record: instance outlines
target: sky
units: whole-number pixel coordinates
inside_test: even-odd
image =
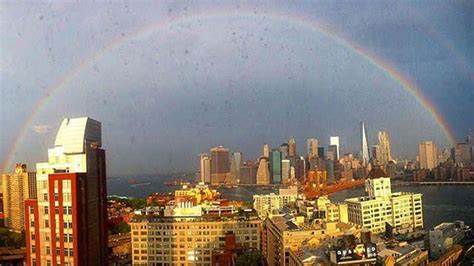
[[[358,154],[360,147],[360,121],[366,120],[370,145],[375,144],[377,131],[385,129],[390,133],[393,155],[415,158],[420,141],[432,140],[441,148],[453,146],[434,115],[396,79],[371,59],[390,67],[412,83],[442,117],[458,142],[474,127],[474,1],[342,1],[248,2],[222,1],[115,1],[95,3],[1,1],[0,6],[0,160],[9,172],[14,162],[26,162],[32,170],[35,163],[47,161],[47,149],[52,147],[59,124],[64,117],[88,116],[102,122],[103,146],[107,153],[108,176],[132,175],[195,171],[199,154],[218,144],[242,152],[245,159],[252,160],[261,154],[263,142],[276,148],[291,136],[296,137],[298,153],[305,154],[306,138],[319,138],[321,145],[328,145],[330,136],[340,136],[343,151]]]

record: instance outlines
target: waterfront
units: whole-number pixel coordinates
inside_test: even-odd
[[[442,222],[457,220],[463,220],[470,225],[474,225],[474,186],[393,186],[391,191],[418,192],[423,194],[423,199],[424,219],[425,227],[430,228]],[[173,186],[167,186],[162,183],[170,178],[163,177],[144,177],[137,179],[138,183],[134,185],[129,183],[127,178],[112,178],[107,181],[109,195],[115,195],[131,197],[145,197],[153,192],[171,192],[180,187]],[[263,194],[272,192],[278,189],[270,187],[237,187],[235,188],[218,188],[218,191],[226,198],[234,200],[252,201],[253,194]],[[364,196],[364,187],[358,187],[333,194],[328,197],[333,201],[342,201],[346,198]]]

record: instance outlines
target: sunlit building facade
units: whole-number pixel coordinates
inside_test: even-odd
[[[86,117],[84,118],[64,119],[60,127],[55,140],[54,148],[48,150],[48,163],[37,163],[37,199],[25,200],[25,225],[26,242],[27,265],[107,265],[106,194],[106,171],[105,152],[101,147],[101,123]]]
[[[19,232],[24,230],[25,221],[24,218],[24,200],[36,198],[36,172],[28,172],[26,164],[16,164],[14,173],[2,175],[3,204],[4,222],[5,227],[12,229]]]

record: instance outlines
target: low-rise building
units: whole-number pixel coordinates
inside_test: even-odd
[[[461,241],[465,235],[465,223],[461,221],[457,221],[453,223],[443,223],[438,225],[429,231],[430,257],[433,259],[437,259],[440,257],[450,248]]]
[[[423,266],[428,264],[428,251],[421,250],[421,249],[412,245],[402,242],[404,243],[397,243],[397,244],[379,247],[378,258],[380,264],[388,266]]]
[[[336,222],[326,223],[325,221],[318,219],[306,222],[303,216],[285,214],[271,217],[265,220],[264,225],[264,229],[265,241],[262,242],[262,248],[266,257],[268,265],[289,265],[290,255],[290,250],[298,250],[303,244],[308,246],[315,247],[319,246],[322,242],[344,234],[347,230],[356,232],[359,229],[354,225],[343,223],[334,223]]]
[[[254,210],[241,210],[235,213],[218,215],[217,213],[196,215],[193,208],[193,216],[165,216],[160,214],[148,215],[137,215],[133,218],[131,223],[132,243],[132,259],[133,265],[211,265],[213,251],[225,248],[226,244],[226,235],[233,234],[235,237],[236,246],[260,250],[260,227],[261,221]],[[180,214],[184,213],[180,210]]]
[[[291,203],[296,201],[298,197],[298,191],[297,187],[292,187],[285,189],[279,189],[279,193],[278,195],[274,193],[259,195],[254,195],[253,197],[254,201],[253,206],[256,211],[261,219],[268,217],[274,214],[284,207]]]
[[[376,233],[380,233],[385,231],[386,223],[390,224],[396,233],[403,233],[412,232],[423,228],[422,194],[418,193],[414,193],[400,192],[392,193],[391,188],[390,179],[386,177],[382,177],[372,179],[370,178],[365,181],[366,196],[347,199],[345,201],[348,207],[349,222],[355,223]]]

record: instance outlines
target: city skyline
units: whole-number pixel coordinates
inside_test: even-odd
[[[474,118],[469,115],[474,97],[472,87],[473,33],[469,23],[471,2],[429,4],[424,1],[394,5],[384,1],[362,8],[341,3],[285,4],[234,5],[223,3],[164,3],[154,6],[141,5],[37,3],[30,9],[24,4],[2,4],[1,47],[3,51],[0,72],[2,103],[0,119],[5,128],[0,136],[0,159],[2,171],[11,171],[15,163],[24,162],[30,165],[46,159],[42,152],[54,138],[54,129],[64,116],[89,116],[104,122],[107,144],[113,154],[109,159],[110,175],[122,175],[192,171],[198,166],[194,156],[211,147],[221,145],[243,152],[245,157],[253,158],[260,154],[261,144],[267,142],[276,147],[291,136],[295,138],[301,154],[306,138],[316,137],[324,146],[330,136],[340,136],[344,150],[357,154],[360,144],[358,121],[367,121],[370,146],[374,144],[377,131],[385,127],[390,134],[392,154],[414,157],[418,154],[418,143],[430,139],[441,148],[455,146],[452,142],[461,141],[474,124]],[[140,19],[131,19],[125,15],[131,13],[141,13]]]

